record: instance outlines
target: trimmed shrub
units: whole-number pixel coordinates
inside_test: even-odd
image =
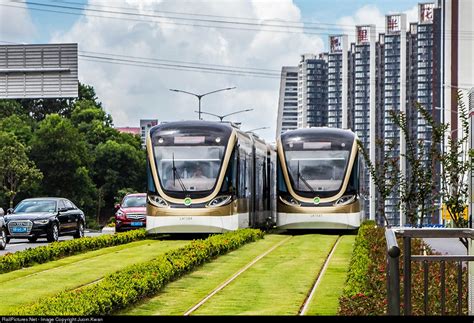
[[[85,252],[99,249],[129,243],[147,238],[146,232],[143,228],[139,230],[134,230],[122,233],[102,235],[97,237],[87,237],[71,240],[54,242],[46,246],[42,246],[34,248],[29,248],[25,250],[6,254],[0,258],[0,273],[4,273],[39,264]]]
[[[347,280],[343,294],[339,300],[339,315],[386,315],[387,307],[386,265],[387,249],[385,238],[385,228],[376,226],[373,221],[366,221],[360,228],[356,239]],[[423,266],[421,262],[412,261],[412,315],[424,315],[424,305]],[[432,263],[429,267],[428,292],[429,302],[428,315],[441,315],[440,290],[440,263]],[[457,315],[457,269],[455,263],[446,262],[446,315]],[[419,239],[412,239],[412,255],[427,253],[428,254],[436,254]],[[400,259],[401,309],[403,314],[403,252]],[[464,269],[462,278],[463,296],[467,295],[467,270]],[[462,313],[467,315],[467,303],[464,296]],[[399,238],[398,243],[402,251],[403,251],[403,240]]]
[[[46,315],[50,316],[73,315],[77,316],[108,315],[133,304],[146,297],[153,296],[169,282],[183,275],[198,266],[212,259],[217,256],[238,248],[244,244],[263,238],[263,232],[255,229],[243,229],[222,234],[212,236],[204,240],[194,240],[185,246],[168,252],[150,261],[130,266],[122,270],[107,276],[101,281],[96,284],[87,286],[81,289],[62,292],[55,296],[41,299],[36,303],[26,307],[22,307],[12,311],[12,315]]]

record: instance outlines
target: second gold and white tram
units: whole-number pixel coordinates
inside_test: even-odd
[[[353,131],[333,128],[322,127],[293,130],[283,133],[277,141],[277,153],[278,157],[277,174],[278,197],[277,204],[277,227],[283,229],[355,229],[359,227],[363,218],[363,210],[361,200],[359,196],[359,180],[360,166],[357,142],[357,138]]]

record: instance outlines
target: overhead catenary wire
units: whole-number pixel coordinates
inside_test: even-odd
[[[355,32],[348,32],[344,29],[348,27],[354,28],[356,26],[339,24],[319,23],[301,23],[303,26],[293,26],[287,24],[279,24],[257,23],[227,20],[221,20],[224,18],[232,18],[227,16],[207,15],[200,15],[205,16],[218,17],[221,19],[206,19],[183,17],[173,17],[165,15],[148,14],[133,12],[93,9],[93,5],[89,5],[82,7],[40,3],[32,1],[25,1],[30,7],[6,5],[7,4],[0,4],[2,6],[41,11],[63,14],[84,16],[135,21],[149,21],[158,22],[161,24],[166,24],[187,26],[248,31],[254,31],[284,33],[299,34],[303,33],[311,35],[323,35],[346,34],[351,36],[355,36]],[[474,32],[470,31],[459,31],[460,39],[470,35],[467,39],[473,39]],[[81,11],[101,13],[106,13],[116,15],[121,15],[123,17],[86,14]],[[326,25],[333,26],[333,31],[319,32],[312,32],[307,30],[327,30],[330,28],[324,27],[317,27],[317,25],[323,26]],[[66,10],[80,11],[80,12],[63,11],[37,8],[33,7],[36,6]],[[176,15],[198,16],[196,14],[172,12]],[[241,26],[265,27],[270,28],[281,28],[279,29],[245,28]],[[169,20],[178,20],[191,21],[196,23],[182,23]],[[126,17],[122,15],[147,18],[149,20]],[[10,3],[24,3],[17,0],[9,0]],[[445,39],[450,38],[450,32],[446,31]],[[234,19],[245,19],[241,17],[231,17]],[[199,23],[209,23],[215,25],[204,25]],[[59,1],[62,3],[75,3],[73,2]],[[230,25],[237,25],[240,27],[228,26]],[[382,29],[377,30],[383,33]],[[316,25],[312,27],[308,24]],[[298,22],[289,22],[293,24]]]

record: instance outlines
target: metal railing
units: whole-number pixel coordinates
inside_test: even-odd
[[[462,261],[474,261],[474,256],[466,255],[411,255],[411,239],[416,238],[474,238],[474,229],[461,229],[445,228],[441,229],[431,228],[386,228],[385,235],[387,246],[387,315],[400,315],[400,274],[399,259],[401,252],[397,242],[397,237],[403,238],[403,315],[412,315],[412,278],[411,267],[412,261],[419,261],[423,262],[424,311],[425,315],[429,315],[428,310],[428,274],[429,264],[433,262],[440,262],[440,295],[441,315],[446,315],[446,262],[457,262],[457,314],[462,315]]]

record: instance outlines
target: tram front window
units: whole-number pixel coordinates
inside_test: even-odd
[[[168,191],[180,192],[207,191],[212,190],[216,183],[219,173],[225,149],[225,146],[161,146],[155,148],[156,163],[162,187]]]
[[[310,150],[302,151],[295,150],[286,152],[286,160],[289,174],[295,190],[302,192],[333,192],[339,190],[343,182],[349,156],[349,150]]]

